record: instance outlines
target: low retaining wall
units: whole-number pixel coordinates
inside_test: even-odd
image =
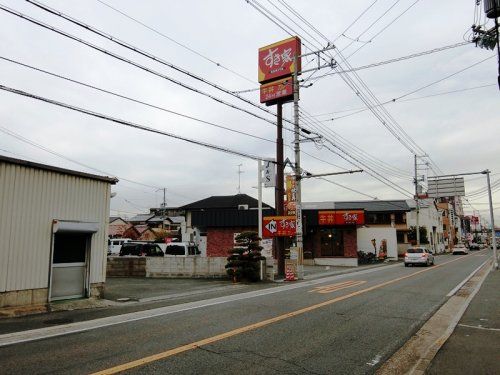
[[[334,257],[330,258],[315,258],[314,261],[315,265],[323,265],[336,266],[357,267],[358,265],[358,259],[356,258]]]
[[[146,277],[146,258],[142,257],[108,257],[107,264],[106,277]]]
[[[107,277],[137,277],[160,278],[220,278],[227,277],[225,266],[228,263],[226,257],[201,257],[197,256],[179,257],[168,257],[108,257],[107,268]]]
[[[146,277],[157,278],[218,278],[227,277],[225,266],[227,263],[227,257],[191,257],[151,257],[146,259]]]

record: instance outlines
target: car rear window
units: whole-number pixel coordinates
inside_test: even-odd
[[[418,249],[419,248],[415,249],[409,249],[408,248],[407,253],[424,253],[424,250],[422,249]]]

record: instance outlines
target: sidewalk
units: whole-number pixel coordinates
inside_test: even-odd
[[[426,372],[433,375],[452,374],[500,374],[500,269],[490,272],[478,292],[474,297],[452,334],[435,356]]]

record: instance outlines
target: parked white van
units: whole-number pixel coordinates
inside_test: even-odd
[[[108,255],[119,255],[120,251],[121,248],[123,244],[131,241],[130,239],[126,238],[111,238],[113,239],[108,239]]]
[[[198,256],[202,253],[195,244],[190,242],[171,242],[166,245],[165,250],[165,256]]]

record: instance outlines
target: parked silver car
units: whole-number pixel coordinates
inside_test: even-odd
[[[411,247],[413,248],[408,248],[405,254],[404,261],[405,267],[408,267],[410,265],[416,265],[418,264],[427,266],[434,265],[434,255],[427,249],[423,247]]]

